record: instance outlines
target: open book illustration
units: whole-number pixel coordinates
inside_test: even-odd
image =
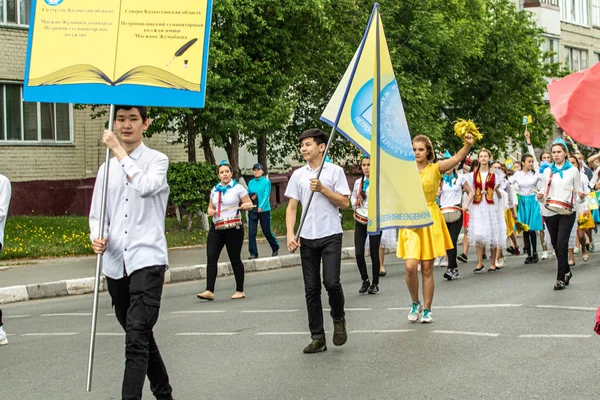
[[[155,66],[145,65],[138,66],[129,70],[119,77],[110,77],[100,69],[90,64],[78,64],[63,68],[53,72],[37,78],[30,78],[29,83],[30,86],[40,86],[73,84],[90,83],[104,83],[112,86],[116,86],[122,84],[135,84],[200,92],[200,87],[199,83],[190,82],[177,75],[166,70]],[[199,39],[195,38],[186,43],[176,51],[172,60],[164,67],[167,68],[172,61],[187,51]]]
[[[122,84],[136,84],[193,91],[200,92],[200,85],[197,83],[190,82],[176,75],[157,67],[151,66],[139,66],[130,70],[115,80],[113,80],[95,66],[87,64],[81,64],[64,68],[50,74],[37,78],[31,78],[29,82],[29,86],[39,86],[69,84],[88,83],[105,83],[112,86],[116,86]]]

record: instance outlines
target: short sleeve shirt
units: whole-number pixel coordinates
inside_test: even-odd
[[[307,213],[300,237],[309,240],[322,238],[343,232],[338,207],[331,202],[327,197],[320,193],[315,192]],[[303,208],[307,204],[311,194],[310,185],[310,180],[317,177],[318,169],[314,170],[308,165],[295,170],[289,181],[286,189],[285,196],[299,201]],[[348,196],[351,194],[346,177],[342,168],[332,163],[326,162],[324,165],[319,179],[324,186],[341,195]]]
[[[227,189],[225,195],[221,195],[221,203],[220,205],[221,211],[220,215],[213,216],[213,222],[217,222],[225,219],[232,218],[239,214],[239,209],[235,209],[241,203],[241,198],[248,194],[247,190],[240,184],[236,184],[236,185]],[[211,192],[211,202],[215,210],[219,211],[219,192],[214,189]],[[226,210],[223,209],[229,208]]]

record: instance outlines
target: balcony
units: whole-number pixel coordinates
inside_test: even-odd
[[[539,26],[545,30],[547,34],[551,35],[560,36],[561,32],[561,17],[559,5],[559,0],[523,0],[523,9],[532,12],[536,17]]]

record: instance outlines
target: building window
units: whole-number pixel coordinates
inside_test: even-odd
[[[574,48],[564,47],[565,59],[565,66],[570,72],[574,72],[582,70],[588,68],[588,54],[587,50],[583,50]]]
[[[542,43],[542,52],[544,56],[544,63],[548,64],[553,63],[558,63],[560,59],[559,56],[559,40],[554,38],[546,37]]]
[[[29,26],[29,22],[31,5],[31,0],[0,0],[0,24],[8,24]]]
[[[589,0],[561,0],[560,4],[561,16],[561,20],[565,22],[586,26],[589,26]]]
[[[600,27],[600,0],[592,0],[592,25],[596,27]]]
[[[26,102],[22,101],[22,85],[12,84],[0,84],[0,142],[13,142],[68,143],[72,142],[72,106],[68,104]]]

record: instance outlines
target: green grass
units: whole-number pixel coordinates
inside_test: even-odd
[[[18,217],[9,217],[6,224],[4,246],[0,256],[0,260],[6,260],[28,258],[43,258],[88,255],[93,255],[89,238],[88,217],[54,217],[32,216],[20,216]],[[175,218],[166,218],[166,235],[169,248],[202,245],[206,243],[207,232],[200,230],[196,224],[191,231],[187,231],[186,227],[180,227]],[[272,229],[276,236],[286,236],[285,219],[285,205],[272,209]],[[351,210],[343,210],[343,230],[350,230],[354,228],[354,222]],[[301,215],[300,207],[297,214],[297,225]],[[261,229],[258,229],[258,238],[262,237]]]

